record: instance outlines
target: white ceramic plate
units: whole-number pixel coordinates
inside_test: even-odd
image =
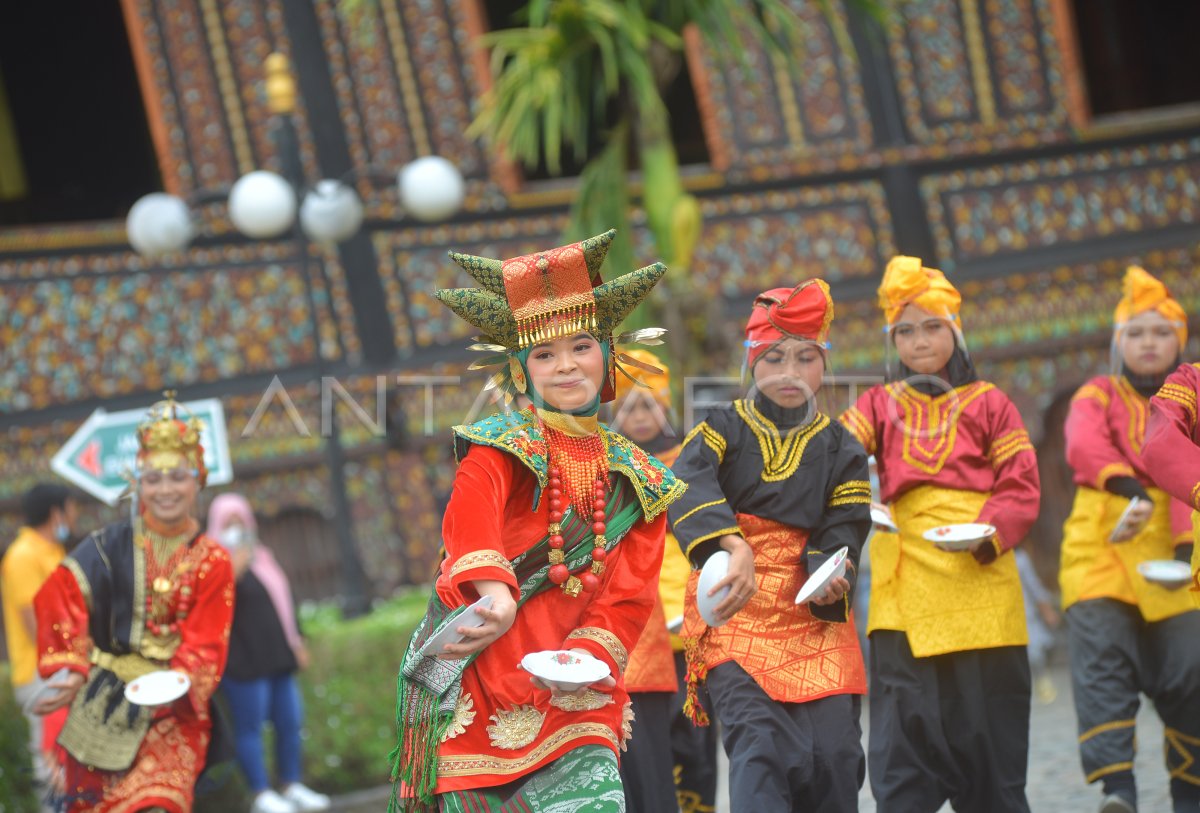
[[[1149,582],[1171,588],[1182,587],[1191,581],[1191,569],[1187,563],[1173,560],[1149,560],[1138,563],[1137,571]]]
[[[978,523],[964,523],[937,527],[926,531],[922,536],[927,540],[946,549],[958,551],[964,551],[969,549],[978,542],[992,536],[996,533],[996,529],[993,525]]]
[[[132,704],[146,706],[157,706],[172,702],[186,694],[190,687],[190,680],[186,674],[172,670],[162,670],[146,674],[128,683],[124,691],[125,698]]]
[[[1114,541],[1117,536],[1123,533],[1128,522],[1129,516],[1132,511],[1141,501],[1139,497],[1133,497],[1122,513],[1110,534],[1109,541]]]
[[[478,608],[491,609],[492,599],[491,595],[485,595],[471,605],[443,630],[430,638],[422,648],[420,654],[427,657],[436,657],[442,654],[442,648],[448,644],[455,644],[464,640],[464,636],[457,632],[458,627],[477,627],[482,625],[485,619],[474,611]]]
[[[678,633],[682,628],[684,621],[684,615],[679,615],[667,621],[666,626],[669,632],[674,633]]]
[[[698,579],[696,599],[699,612],[704,621],[711,627],[720,627],[725,622],[718,622],[714,614],[714,610],[728,595],[731,589],[728,585],[710,597],[708,593],[713,587],[727,575],[731,556],[727,551],[719,550],[711,555],[702,569]]]
[[[808,578],[795,598],[795,604],[801,604],[806,603],[824,590],[831,581],[844,575],[847,568],[849,548],[844,546],[837,551],[815,572]]]
[[[607,664],[585,653],[573,652],[565,650],[548,650],[526,654],[519,663],[522,669],[563,691],[574,691],[601,680],[610,675],[611,671]]]
[[[897,532],[899,529],[887,508],[881,505],[873,503],[871,507],[870,515],[873,523],[877,526],[887,531],[893,532]]]

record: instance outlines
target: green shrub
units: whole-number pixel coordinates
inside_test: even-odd
[[[29,736],[27,723],[13,696],[8,663],[0,663],[0,813],[35,813],[38,808],[32,781],[32,766],[28,749]]]
[[[306,780],[326,793],[366,789],[389,782],[387,756],[394,745],[395,732],[394,715],[396,678],[403,653],[413,630],[423,615],[429,588],[413,588],[361,618],[348,621],[304,617],[312,664],[301,678],[306,718],[304,747]]]

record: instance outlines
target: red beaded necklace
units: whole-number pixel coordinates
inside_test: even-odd
[[[187,543],[196,531],[190,524],[182,533],[166,535],[146,529],[139,520],[136,536],[145,553],[146,571],[146,627],[155,637],[167,637],[177,635],[181,624],[187,617],[194,600],[195,569],[188,556],[192,549]],[[178,595],[173,612],[171,607],[173,595]]]
[[[547,493],[549,522],[549,579],[571,597],[577,596],[581,591],[591,593],[599,588],[607,554],[605,544],[607,495],[609,489],[607,448],[601,433],[577,435],[567,433],[547,424],[547,414],[540,414],[549,450]],[[574,507],[582,519],[591,515],[594,538],[590,570],[582,573],[579,577],[573,576],[565,563],[564,540],[561,523],[568,504]]]

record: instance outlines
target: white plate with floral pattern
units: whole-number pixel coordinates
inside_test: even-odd
[[[574,691],[604,679],[612,673],[609,666],[602,661],[585,653],[562,650],[548,650],[526,654],[519,664],[524,670],[563,691]]]
[[[843,546],[831,556],[808,578],[795,598],[795,604],[803,604],[810,601],[819,594],[824,592],[825,588],[835,579],[844,576],[847,568],[849,547]]]
[[[171,670],[161,670],[148,673],[137,678],[127,684],[124,691],[125,698],[132,704],[144,706],[157,706],[169,703],[185,695],[191,687],[190,678],[182,672]]]
[[[996,534],[996,528],[990,524],[976,523],[963,523],[936,527],[924,532],[923,538],[944,549],[955,551],[967,551],[983,540],[990,538]]]

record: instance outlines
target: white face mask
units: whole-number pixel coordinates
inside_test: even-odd
[[[219,534],[218,539],[222,546],[230,550],[236,549],[244,544],[247,540],[244,530],[238,526],[232,526],[225,529]]]
[[[55,537],[58,542],[64,544],[70,540],[71,536],[71,528],[65,523],[61,523],[55,527]]]

